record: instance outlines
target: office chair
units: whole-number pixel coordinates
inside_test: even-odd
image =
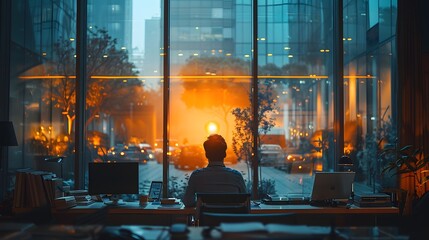
[[[296,224],[296,218],[295,214],[291,213],[279,213],[259,214],[255,214],[247,213],[249,214],[235,213],[218,213],[202,212],[201,215],[202,222],[200,222],[200,226],[208,226],[213,227],[218,226],[222,223],[228,223],[251,222],[260,222],[264,224],[274,223],[281,224]]]
[[[250,193],[196,193],[197,200],[196,209],[196,221],[197,225],[204,223],[204,219],[202,219],[202,213],[219,213],[246,214],[250,213]]]

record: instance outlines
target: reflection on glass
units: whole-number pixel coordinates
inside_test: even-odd
[[[298,3],[298,7],[289,0],[281,4],[267,3],[258,5],[262,16],[258,18],[259,24],[259,52],[258,57],[260,65],[259,74],[260,90],[268,81],[275,94],[275,102],[276,108],[268,116],[273,122],[273,126],[264,132],[259,131],[261,142],[259,153],[260,163],[260,176],[259,193],[262,197],[265,194],[310,193],[312,186],[312,176],[315,171],[330,171],[334,168],[332,160],[333,128],[333,80],[330,76],[332,69],[332,20],[332,3],[325,1],[320,2],[310,1],[305,4]]]
[[[160,49],[162,28],[159,14],[161,6],[160,2],[126,1],[119,3],[114,3],[98,0],[88,1],[88,12],[87,71],[86,126],[88,153],[87,161],[114,162],[132,161],[140,163],[140,194],[147,194],[151,181],[162,180],[162,147],[156,146],[158,138],[162,138],[162,78]],[[135,200],[136,196],[130,196],[131,200]]]
[[[238,157],[235,152],[233,139],[234,123],[233,109],[240,108],[250,108],[251,63],[249,57],[244,57],[244,53],[248,55],[251,54],[251,15],[242,13],[251,13],[251,1],[234,2],[221,0],[205,1],[198,4],[194,1],[172,0],[170,4],[170,47],[171,94],[170,99],[170,138],[178,141],[180,150],[176,158],[170,158],[170,173],[169,192],[170,196],[182,198],[189,175],[196,167],[205,167],[207,162],[202,144],[210,133],[220,133],[226,140],[228,146],[225,164],[242,172],[250,187],[250,169],[245,160]],[[244,30],[240,25],[249,28]]]
[[[62,176],[68,185],[73,185],[74,158],[73,154],[74,144],[74,130],[72,125],[75,115],[75,57],[74,59],[76,21],[75,17],[76,1],[31,1],[11,1],[11,53],[10,64],[11,68],[10,109],[10,119],[15,123],[19,144],[9,155],[9,169],[31,168],[53,172],[58,176]],[[61,163],[45,161],[57,156],[64,156]],[[52,16],[62,16],[61,18]]]
[[[192,170],[207,163],[201,145],[209,134],[218,133],[224,136],[228,145],[226,164],[242,172],[249,188],[254,184],[258,184],[260,195],[277,193],[310,192],[313,172],[318,171],[332,171],[336,169],[333,153],[334,135],[334,85],[332,60],[333,50],[333,4],[331,0],[290,1],[281,2],[258,1],[258,22],[252,22],[252,1],[202,1],[170,0],[170,8],[170,82],[169,137],[163,140],[163,83],[162,14],[161,1],[123,1],[116,3],[100,0],[88,0],[87,59],[87,79],[76,79],[76,1],[12,1],[11,38],[10,120],[14,122],[19,145],[9,151],[9,165],[11,169],[30,167],[59,171],[59,167],[46,165],[44,158],[57,155],[66,156],[63,162],[64,177],[69,185],[73,185],[76,112],[76,81],[86,82],[85,119],[86,138],[85,161],[139,161],[140,165],[140,193],[146,193],[151,181],[162,179],[163,167],[169,168],[169,196],[180,197]],[[344,57],[344,150],[355,162],[357,191],[385,187],[392,183],[379,174],[381,163],[376,160],[378,149],[394,141],[395,111],[392,101],[395,82],[392,65],[395,56],[393,35],[396,18],[396,1],[378,2],[359,0],[344,4],[343,35]],[[250,129],[252,89],[253,60],[258,60],[259,135],[258,158],[260,183],[252,183],[252,138]],[[252,50],[253,24],[258,24],[258,52]],[[168,140],[168,166],[162,166],[163,143]]]
[[[396,17],[396,7],[393,1],[375,1],[371,2],[360,0],[345,6],[344,13],[346,18],[344,22],[344,32],[358,37],[351,41],[344,41],[344,54],[345,59],[344,72],[344,153],[350,156],[354,164],[353,168],[356,172],[355,192],[382,191],[386,188],[394,187],[396,181],[392,178],[387,178],[382,174],[383,164],[379,159],[378,154],[384,146],[395,144],[397,134],[395,130],[396,123],[392,108],[392,99],[395,95],[392,90],[396,80],[393,74],[395,70],[392,66],[392,60],[396,54],[392,47],[393,43],[392,37],[394,33],[391,29]]]

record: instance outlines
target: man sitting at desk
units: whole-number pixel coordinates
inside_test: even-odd
[[[196,205],[195,193],[246,193],[245,183],[241,173],[234,169],[229,168],[224,166],[224,159],[226,156],[227,145],[224,138],[220,135],[212,133],[204,143],[205,154],[209,162],[207,167],[193,171],[189,179],[183,201],[186,207],[192,207]]]

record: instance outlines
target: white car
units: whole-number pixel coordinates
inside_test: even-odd
[[[260,151],[259,149],[260,159],[260,164],[263,166],[276,166],[283,163],[284,156],[284,152],[280,145],[276,144],[261,144]]]

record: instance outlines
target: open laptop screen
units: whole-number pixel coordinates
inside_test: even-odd
[[[311,201],[319,201],[347,199],[350,197],[355,176],[355,172],[316,172],[315,174],[313,188],[311,196]]]
[[[161,197],[162,193],[162,181],[152,181],[150,187],[148,197],[149,199],[147,200],[152,201],[159,201]]]

